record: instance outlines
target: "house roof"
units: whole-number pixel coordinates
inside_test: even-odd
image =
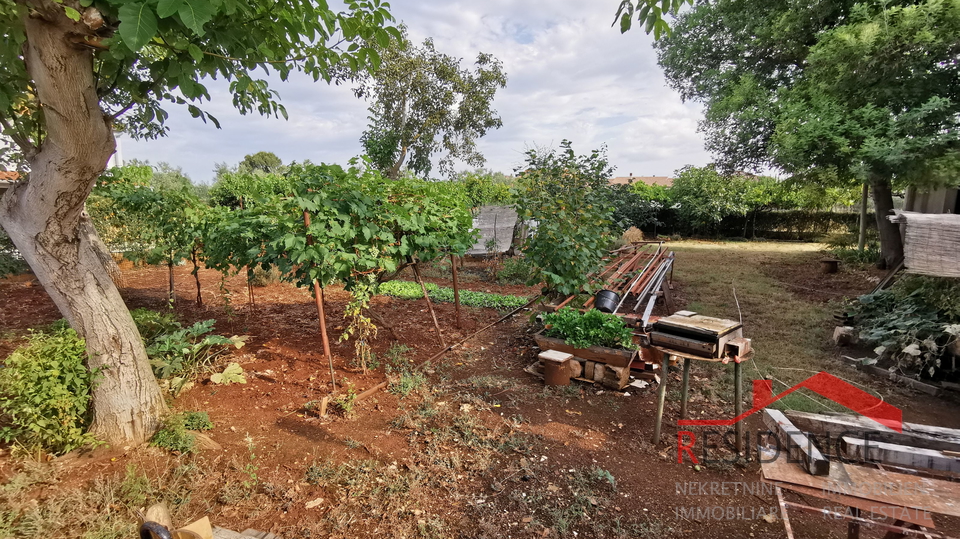
[[[2,194],[6,189],[14,184],[20,177],[19,173],[15,172],[11,172],[5,171],[0,170],[0,194]]]
[[[671,187],[673,183],[673,178],[662,176],[631,176],[633,175],[625,177],[616,177],[609,180],[609,185],[628,185],[638,181],[653,186]]]

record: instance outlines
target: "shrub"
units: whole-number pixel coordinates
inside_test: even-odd
[[[529,151],[524,169],[519,173],[516,205],[519,217],[526,222],[537,221],[537,228],[524,244],[523,251],[530,263],[538,268],[538,274],[527,282],[532,285],[542,281],[545,293],[572,294],[588,285],[588,276],[598,265],[605,252],[614,210],[608,188],[608,180],[612,172],[605,155],[605,150],[595,151],[585,156],[577,156],[569,141],[563,140],[559,151]]]
[[[196,431],[211,430],[214,426],[206,411],[187,411],[182,413],[172,415],[166,418],[161,428],[156,432],[151,440],[151,445],[182,454],[190,453],[195,449],[196,437],[188,431]]]
[[[14,351],[5,361],[5,368],[0,369],[0,415],[4,426],[0,428],[0,439],[6,442],[15,442],[29,450],[41,449],[58,455],[95,442],[95,438],[85,432],[90,420],[90,390],[95,377],[84,364],[86,358],[85,343],[71,328],[61,327],[48,333],[35,332],[30,335],[28,344]]]
[[[888,358],[892,360],[893,368],[912,373],[920,373],[933,376],[941,366],[941,360],[946,346],[960,337],[960,302],[955,298],[960,297],[960,280],[918,276],[906,276],[889,289],[862,296],[852,305],[851,312],[856,318],[861,337],[866,343],[876,346],[877,360]]]
[[[146,343],[149,343],[161,335],[171,333],[181,328],[181,326],[172,313],[161,313],[144,308],[140,308],[129,311],[139,331],[141,336]]]
[[[502,267],[497,273],[496,277],[498,282],[502,284],[523,284],[533,277],[536,270],[522,257],[505,258],[502,262]]]
[[[265,287],[270,285],[280,283],[281,273],[276,265],[272,265],[266,270],[260,266],[254,267],[252,277],[250,280],[250,284],[255,287]]]
[[[591,346],[600,346],[630,348],[634,347],[632,340],[632,331],[624,325],[623,319],[615,315],[603,313],[596,309],[591,309],[584,313],[568,308],[564,308],[554,313],[547,314],[544,321],[546,325],[546,336],[564,339],[565,343],[576,348],[587,348]]]

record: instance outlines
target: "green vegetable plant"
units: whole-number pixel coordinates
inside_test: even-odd
[[[908,276],[900,280],[889,289],[862,296],[852,304],[849,313],[855,317],[862,341],[875,347],[876,358],[867,359],[866,364],[882,362],[892,371],[899,371],[905,374],[935,376],[942,365],[945,348],[960,338],[960,307],[956,299],[960,293],[960,280],[915,276]]]
[[[90,420],[90,390],[97,377],[85,367],[86,354],[85,342],[71,329],[62,325],[47,332],[32,332],[26,345],[16,350],[5,360],[4,367],[0,371],[0,441],[16,443],[18,447],[30,452],[41,450],[56,454],[61,454],[95,442],[95,437],[85,432]]]
[[[218,335],[209,335],[216,320],[210,319],[157,336],[147,344],[147,352],[156,377],[162,380],[167,380],[171,391],[176,395],[190,382],[193,377],[212,366],[217,358],[224,354],[232,347],[238,349],[245,345],[246,336],[225,337]]]
[[[563,308],[556,312],[547,314],[544,318],[546,336],[564,339],[565,343],[576,348],[587,348],[591,346],[599,346],[621,348],[634,348],[631,329],[625,326],[622,318],[612,314],[603,313],[595,309],[591,309],[582,314],[578,311],[570,308]]]
[[[461,305],[473,307],[487,307],[502,310],[514,309],[524,305],[530,300],[517,296],[461,290],[460,295]],[[420,285],[414,282],[394,280],[381,284],[378,289],[378,293],[403,299],[423,299],[423,294]],[[454,302],[453,288],[441,287],[433,283],[424,283],[430,296],[431,300],[438,302]]]

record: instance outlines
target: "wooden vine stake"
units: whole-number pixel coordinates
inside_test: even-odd
[[[461,316],[458,279],[458,269],[456,255],[451,254],[452,273],[454,297],[456,320],[456,327],[461,330]]]
[[[412,266],[417,281],[420,285],[424,295],[425,300],[432,318],[441,346],[445,348],[446,344],[441,332],[428,292],[422,279],[419,270],[418,262],[415,261]]]
[[[313,282],[314,295],[318,316],[319,327],[325,356],[327,357],[329,365],[333,390],[336,391],[335,373],[333,363],[332,355],[328,339],[325,320],[323,289],[316,278]],[[309,230],[310,224],[310,217],[308,212],[304,211],[303,216],[306,229]],[[307,245],[313,245],[313,238],[308,232],[306,236]]]

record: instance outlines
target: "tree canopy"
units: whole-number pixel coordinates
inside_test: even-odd
[[[489,130],[501,127],[502,121],[491,105],[497,89],[505,87],[507,80],[500,61],[490,54],[478,53],[474,71],[461,67],[461,60],[437,51],[429,38],[419,47],[411,42],[404,31],[401,39],[376,47],[382,61],[379,69],[361,78],[355,90],[356,96],[370,99],[370,122],[360,141],[376,167],[391,179],[397,179],[404,164],[413,172],[426,176],[433,168],[432,156],[437,153],[444,153],[437,166],[443,174],[452,174],[454,160],[460,160],[477,168],[485,162],[475,143]]]
[[[928,0],[862,4],[846,0],[800,4],[784,0],[750,4],[741,0],[718,0],[698,3],[694,9],[679,15],[673,33],[655,44],[668,81],[684,98],[703,102],[706,108],[701,127],[707,138],[707,146],[726,170],[774,167],[819,184],[868,183],[872,186],[885,263],[894,264],[903,255],[898,230],[885,219],[892,205],[891,189],[894,184],[932,184],[948,180],[960,170],[960,52],[960,2],[953,0]]]

